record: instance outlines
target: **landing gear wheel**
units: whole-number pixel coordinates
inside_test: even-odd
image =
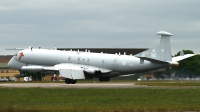
[[[70,84],[70,79],[66,78],[65,81],[66,84]]]
[[[66,78],[65,81],[66,84],[74,84],[78,81],[76,79],[72,79]]]
[[[110,80],[110,78],[105,78],[105,82],[109,82]]]
[[[75,84],[76,83],[76,79],[71,79],[70,83],[71,81],[71,84]]]

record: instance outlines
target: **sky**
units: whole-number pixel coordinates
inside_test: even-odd
[[[181,50],[191,50],[200,55],[200,14],[200,0],[150,0],[146,1],[142,0],[0,0],[0,55],[11,55],[16,53],[18,51],[9,50],[5,50],[5,48],[27,48],[31,46],[34,48],[42,47],[47,49],[62,48],[114,48],[150,48],[159,45],[160,35],[155,34],[159,31],[166,31],[173,34],[171,38],[172,56]]]

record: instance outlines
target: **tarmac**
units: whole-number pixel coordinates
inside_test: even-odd
[[[29,88],[33,87],[48,88],[134,88],[141,87],[140,85],[136,85],[133,83],[81,83],[73,84],[57,83],[33,83],[27,82],[29,83],[2,83],[1,82],[0,87],[5,87],[20,88]]]
[[[0,88],[38,88],[36,87],[41,88],[77,88],[81,89],[88,88],[98,88],[107,89],[116,88],[114,89],[121,88],[140,88],[157,89],[200,89],[200,86],[155,86],[139,85],[135,85],[135,83],[133,82],[118,82],[112,83],[114,82],[98,83],[83,83],[71,84],[59,83],[36,83],[31,82],[17,83],[11,83],[3,82],[5,83],[0,83]]]

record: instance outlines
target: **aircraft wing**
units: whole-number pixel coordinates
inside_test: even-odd
[[[175,62],[180,61],[185,59],[196,55],[197,54],[185,54],[187,55],[174,57],[172,58],[172,62]]]
[[[35,65],[25,66],[22,67],[21,70],[32,71],[59,71],[59,74],[60,76],[72,79],[85,79],[85,73],[90,74],[94,74],[92,75],[103,73],[107,73],[112,71],[107,69],[106,69],[93,66],[89,66],[77,64],[67,63],[62,63],[64,64],[60,64],[53,66],[39,66]]]

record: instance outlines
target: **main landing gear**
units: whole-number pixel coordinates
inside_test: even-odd
[[[66,78],[65,81],[66,84],[75,84],[76,83],[76,79],[72,79]]]
[[[99,78],[99,81],[102,82],[109,82],[110,80],[110,78]]]

